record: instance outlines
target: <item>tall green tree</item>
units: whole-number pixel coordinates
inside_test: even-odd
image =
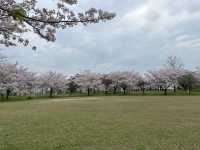
[[[185,90],[187,90],[189,95],[191,95],[191,90],[197,85],[198,81],[198,79],[193,75],[195,74],[189,73],[186,74],[181,77],[180,77],[178,81],[180,86]]]

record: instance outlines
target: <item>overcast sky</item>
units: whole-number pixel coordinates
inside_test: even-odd
[[[79,0],[78,8],[85,9],[92,7],[100,8],[117,13],[117,17],[113,20],[109,22],[86,26],[88,27],[81,26],[74,28],[70,28],[57,33],[57,41],[54,43],[49,43],[41,39],[37,36],[30,34],[29,37],[32,43],[37,45],[37,52],[33,51],[29,48],[7,48],[3,50],[3,53],[7,55],[10,61],[17,62],[22,65],[28,67],[32,70],[41,72],[50,70],[72,74],[87,69],[98,72],[108,72],[118,70],[134,70],[143,72],[144,71],[158,68],[162,66],[169,55],[174,55],[182,59],[186,67],[192,69],[200,65],[200,0],[125,0],[121,1],[117,0],[108,0],[103,2],[102,0]],[[42,0],[45,4],[50,0]]]

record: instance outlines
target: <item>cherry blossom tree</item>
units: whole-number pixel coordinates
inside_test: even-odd
[[[7,99],[11,96],[28,96],[30,97],[42,93],[49,94],[50,98],[51,97],[56,94],[63,94],[67,89],[72,93],[77,91],[78,88],[81,91],[87,92],[90,97],[92,90],[94,94],[97,90],[99,92],[104,91],[107,95],[108,91],[113,91],[114,95],[118,91],[122,91],[124,95],[135,90],[140,90],[144,93],[146,89],[159,89],[159,91],[163,91],[166,96],[168,91],[176,86],[176,88],[187,90],[190,95],[193,88],[197,88],[200,84],[200,70],[198,67],[195,71],[191,71],[178,67],[165,67],[158,70],[149,71],[143,75],[137,72],[133,71],[119,71],[113,72],[106,74],[101,74],[93,72],[87,70],[77,74],[67,79],[65,74],[53,72],[51,71],[43,74],[39,74],[32,72],[27,68],[21,66],[16,63],[13,64],[8,62],[7,60],[2,60],[4,61],[0,61],[0,93],[3,97],[5,95]]]
[[[149,72],[151,77],[151,80],[159,89],[164,90],[164,94],[167,95],[167,91],[170,86],[172,85],[171,80],[170,80],[168,75],[166,74],[169,72],[165,72],[167,71],[163,69],[161,70],[155,71],[151,71]]]
[[[178,85],[178,78],[184,75],[185,74],[185,70],[180,69],[176,69],[164,68],[165,69],[161,69],[157,71],[150,71],[149,74],[150,74],[149,78],[154,84],[155,85],[159,88],[158,89],[164,90],[164,94],[167,95],[167,92],[168,88],[173,87],[175,92],[175,89]]]
[[[119,72],[113,72],[109,74],[109,76],[112,80],[112,82],[113,94],[116,94],[118,92],[116,91],[120,89],[120,82],[121,76],[121,72],[117,71]]]
[[[56,92],[57,92],[61,91],[66,88],[66,82],[67,84],[66,76],[61,73],[58,73],[50,71],[51,72],[48,72],[44,74],[43,73],[40,77],[40,81],[41,87],[49,91],[49,96],[52,97],[54,96],[52,95]]]
[[[69,78],[71,79],[68,79],[67,86],[70,93],[71,94],[75,92],[76,92],[79,87],[79,85],[75,82],[73,78]]]
[[[16,46],[18,42],[26,46],[29,44],[29,39],[24,38],[24,34],[28,32],[34,33],[38,35],[42,38],[48,41],[56,41],[55,33],[56,35],[56,30],[60,29],[64,29],[77,26],[79,24],[87,25],[93,23],[98,23],[101,21],[105,21],[113,19],[115,17],[115,13],[106,12],[101,9],[91,8],[84,12],[77,12],[73,10],[70,6],[78,3],[78,0],[56,0],[56,5],[52,8],[40,8],[38,0],[24,0],[21,2],[17,0],[0,0],[0,44],[4,44],[6,46]],[[37,49],[34,45],[32,49]]]
[[[6,99],[8,99],[11,92],[15,90],[16,90],[17,86],[17,64],[4,63],[0,63],[0,87],[1,91],[5,92],[6,94]]]
[[[17,71],[16,78],[17,82],[17,86],[16,90],[17,89],[16,93],[18,93],[18,95],[28,95],[30,99],[31,98],[33,90],[33,89],[37,87],[37,78],[36,73],[35,73],[28,71],[28,69],[23,67],[19,67]]]
[[[103,85],[105,90],[105,94],[107,94],[109,89],[113,82],[111,78],[110,79],[109,75],[105,74],[104,75],[103,74],[101,78],[101,82]]]
[[[181,59],[175,56],[169,56],[166,61],[165,68],[177,70],[175,69],[184,69],[184,65],[181,60]]]
[[[119,82],[121,89],[122,87],[123,93],[125,96],[127,89],[128,91],[128,87],[130,90],[132,86],[132,89],[136,84],[139,74],[134,72],[135,71],[123,71],[125,72],[121,72],[121,77]]]
[[[181,60],[182,59],[177,58],[179,57],[173,56],[172,56],[168,57],[168,58],[165,65],[166,72],[168,72],[168,75],[171,80],[171,81],[173,85],[174,92],[176,92],[176,89],[178,85],[178,78],[184,74],[185,72],[184,66]]]
[[[137,88],[138,86],[139,88],[142,92],[144,95],[145,91],[145,90],[148,84],[148,82],[144,77],[140,77],[139,79],[138,77],[138,80],[136,84]]]
[[[77,75],[76,75],[75,79],[76,77],[76,82],[77,82],[81,89],[87,91],[88,96],[90,96],[91,91],[95,92],[98,87],[100,83],[100,79],[98,74],[94,73],[89,70],[86,70],[81,73]]]
[[[117,90],[118,89],[122,89],[125,96],[127,90],[133,89],[136,85],[137,81],[138,80],[140,76],[139,73],[132,71],[117,71],[119,72],[114,72],[109,74],[109,78],[113,79],[112,80],[112,84],[111,85],[113,88],[113,93],[115,94]]]

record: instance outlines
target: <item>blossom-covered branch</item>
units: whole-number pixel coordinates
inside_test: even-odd
[[[16,46],[18,42],[26,46],[30,43],[28,39],[24,39],[21,33],[32,32],[36,33],[38,35],[42,38],[48,41],[52,42],[56,40],[55,33],[56,35],[56,30],[61,29],[65,29],[71,27],[77,26],[79,24],[88,25],[86,24],[98,23],[101,21],[105,22],[105,21],[113,19],[115,17],[115,13],[111,13],[100,9],[92,8],[86,11],[81,13],[77,13],[69,9],[69,5],[77,4],[77,0],[57,0],[57,4],[54,9],[42,8],[37,8],[37,0],[25,0],[21,3],[16,2],[16,0],[0,0],[0,44],[4,44],[6,46]]]

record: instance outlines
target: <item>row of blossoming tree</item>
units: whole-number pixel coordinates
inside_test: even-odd
[[[48,96],[52,97],[56,95],[63,95],[75,93],[84,93],[88,95],[100,93],[104,93],[106,94],[110,93],[115,94],[119,93],[126,94],[139,92],[145,94],[145,92],[154,91],[162,92],[163,94],[167,95],[168,91],[178,92],[176,90],[185,90],[190,94],[192,89],[200,86],[200,69],[197,68],[195,71],[192,71],[184,69],[183,65],[179,64],[176,57],[169,57],[168,60],[167,65],[158,70],[149,71],[143,74],[133,71],[119,71],[113,72],[106,74],[95,73],[88,70],[84,71],[73,76],[69,77],[64,74],[50,71],[50,72],[39,74],[31,71],[17,64],[18,63],[13,64],[6,61],[2,58],[0,62],[0,91],[1,97],[6,97],[7,99],[11,96],[25,96],[29,97],[34,96]]]

